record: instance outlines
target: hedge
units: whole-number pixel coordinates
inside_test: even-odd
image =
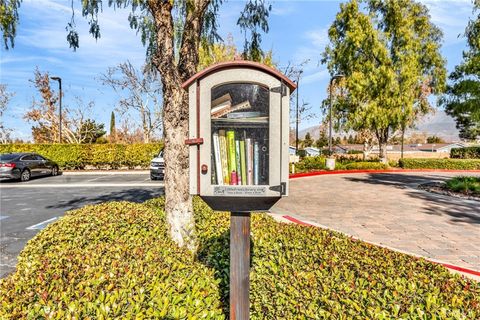
[[[124,202],[114,202],[83,208],[69,213],[57,222],[51,224],[31,240],[19,256],[16,272],[5,279],[0,280],[0,319],[153,319],[180,319],[192,318],[223,319],[217,282],[213,271],[197,261],[193,261],[191,253],[177,247],[169,238],[164,214],[144,205]]]
[[[455,148],[451,149],[450,156],[451,158],[466,159],[480,159],[480,145],[475,147]]]
[[[389,165],[384,163],[376,162],[364,161],[360,161],[358,162],[353,162],[344,164],[338,163],[336,163],[336,169],[353,170],[381,170],[388,169]]]
[[[410,158],[399,159],[399,164],[401,168],[408,169],[440,169],[463,170],[480,170],[480,159],[436,159]]]
[[[145,168],[149,166],[151,160],[159,151],[162,147],[162,143],[152,143],[150,144],[4,144],[0,145],[0,153],[17,152],[36,152],[58,163],[62,169],[84,169],[90,167],[100,169],[116,169],[124,167],[132,168],[139,167]]]
[[[27,245],[20,255],[16,272],[0,282],[0,319],[25,318],[75,319],[100,318],[226,319],[228,315],[229,235],[229,217],[227,213],[214,212],[198,199],[194,201],[196,228],[199,246],[196,258],[175,246],[168,238],[162,199],[155,199],[142,204],[120,202],[91,206],[71,212],[39,233]],[[480,284],[453,274],[443,267],[420,259],[352,239],[339,233],[312,227],[278,223],[267,215],[254,214],[252,218],[252,249],[250,303],[250,319],[480,319]]]
[[[354,161],[350,158],[341,158],[337,159],[335,169],[338,170],[363,170],[367,169],[376,170],[388,169],[390,167],[386,164],[384,164],[377,161]],[[299,173],[320,170],[326,170],[326,158],[323,156],[316,156],[314,157],[305,157],[295,164],[295,171]]]

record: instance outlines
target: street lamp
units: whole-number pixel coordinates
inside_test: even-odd
[[[299,118],[299,82],[301,75],[303,72],[303,70],[300,70],[298,74],[297,78],[296,101],[296,140],[295,151],[295,155],[298,156],[298,136]]]
[[[334,75],[330,80],[329,87],[329,142],[328,140],[329,146],[329,154],[331,157],[332,153],[332,84],[334,80],[344,77],[346,77],[342,74],[336,74],[338,75]]]
[[[50,77],[50,79],[57,81],[58,81],[59,85],[59,143],[62,143],[62,85],[61,78],[57,76]]]

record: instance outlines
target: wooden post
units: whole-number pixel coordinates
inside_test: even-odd
[[[249,289],[250,283],[249,279],[250,259],[250,218],[251,214],[248,212],[231,212],[230,227],[230,320],[249,320]]]

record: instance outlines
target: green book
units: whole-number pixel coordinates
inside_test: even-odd
[[[227,144],[225,130],[219,130],[219,135],[220,153],[222,169],[222,173],[224,184],[229,185],[230,183],[230,178],[228,170]]]
[[[240,140],[239,142],[240,146],[240,154],[241,172],[241,176],[242,184],[245,185],[247,184],[247,177],[246,166],[245,147],[245,142],[244,140]]]
[[[236,161],[235,132],[232,130],[228,130],[226,133],[227,146],[228,160],[228,165],[229,177],[231,173],[235,171],[236,174]],[[232,181],[229,182],[232,183]]]

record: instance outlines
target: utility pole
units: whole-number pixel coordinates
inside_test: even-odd
[[[297,77],[297,81],[296,104],[296,136],[295,152],[295,156],[298,156],[298,144],[299,138],[298,139],[299,120],[299,82],[301,75],[303,72],[303,70],[300,70]]]
[[[62,83],[61,78],[57,76],[50,77],[50,79],[57,81],[58,81],[59,85],[59,143],[62,143]]]

